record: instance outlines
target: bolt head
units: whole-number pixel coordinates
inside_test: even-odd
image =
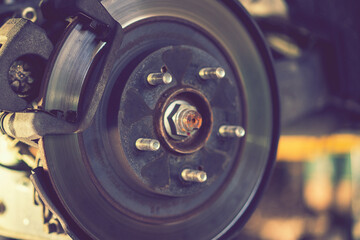
[[[224,69],[219,67],[219,68],[216,69],[216,75],[218,79],[221,79],[225,77],[226,73]]]
[[[201,127],[202,123],[202,117],[195,107],[189,104],[184,101],[180,101],[172,106],[170,105],[171,109],[171,113],[166,119],[169,123],[170,128],[173,135],[184,137],[188,137],[194,134]]]
[[[169,73],[164,73],[163,78],[164,85],[165,84],[170,84],[171,83],[173,79],[172,80],[172,75]]]

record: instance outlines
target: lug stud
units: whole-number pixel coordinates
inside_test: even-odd
[[[189,169],[184,169],[181,174],[181,176],[184,181],[193,182],[202,183],[206,181],[207,180],[207,176],[206,172],[202,171],[200,171]]]
[[[226,73],[224,69],[220,67],[216,68],[204,68],[200,70],[199,75],[202,79],[206,80],[213,79],[221,79],[225,77]]]
[[[158,140],[152,139],[138,138],[135,144],[137,149],[141,151],[150,151],[154,152],[160,149],[160,142]]]
[[[147,80],[147,81],[149,84],[154,86],[162,84],[169,84],[173,81],[172,76],[170,73],[152,73],[148,75]]]
[[[221,126],[219,130],[219,134],[223,137],[236,137],[240,138],[245,136],[245,131],[242,127],[238,126],[233,126],[223,125],[225,126]]]

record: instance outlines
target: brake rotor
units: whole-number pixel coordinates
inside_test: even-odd
[[[46,136],[42,142],[48,170],[53,186],[66,210],[78,225],[93,239],[209,239],[226,238],[247,220],[267,181],[274,161],[278,136],[278,104],[274,75],[267,50],[255,26],[238,3],[231,1],[150,0],[122,1],[109,0],[102,2],[115,19],[120,22],[125,32],[123,43],[118,49],[118,60],[113,67],[110,80],[92,126],[81,134]],[[77,112],[81,112],[81,103],[86,94],[85,84],[94,84],[102,59],[104,44],[75,21],[69,29],[48,70],[48,82],[44,97],[43,109],[63,113],[68,120]],[[223,131],[230,131],[227,136]]]

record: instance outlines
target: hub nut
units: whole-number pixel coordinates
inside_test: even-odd
[[[164,122],[165,128],[168,134],[173,138],[178,140],[183,138],[192,136],[196,132],[199,130],[202,125],[202,115],[198,112],[197,108],[191,105],[187,102],[182,100],[178,100],[169,105],[165,113],[164,118]]]

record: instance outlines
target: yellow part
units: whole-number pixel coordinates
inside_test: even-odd
[[[320,137],[304,136],[281,136],[279,143],[278,153],[277,157],[278,161],[308,161],[312,159],[314,155],[323,154],[344,154],[350,152],[356,148],[360,148],[360,135],[344,134],[338,134],[336,135],[324,136]]]

